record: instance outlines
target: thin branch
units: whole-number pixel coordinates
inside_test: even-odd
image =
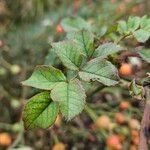
[[[147,86],[145,89],[146,93],[146,101],[147,99],[146,103],[143,116],[142,119],[141,125],[140,138],[139,148],[137,149],[142,150],[149,150],[148,144],[148,140],[150,136],[150,90]]]

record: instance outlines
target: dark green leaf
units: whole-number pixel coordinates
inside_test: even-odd
[[[41,93],[36,95],[29,100],[25,106],[23,113],[23,118],[24,124],[26,129],[41,128],[47,128],[54,124],[55,121],[58,114],[59,109],[58,108],[58,104],[52,101],[48,92],[43,92]]]

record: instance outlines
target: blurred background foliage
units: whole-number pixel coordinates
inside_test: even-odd
[[[41,149],[45,150],[52,149],[54,143],[59,143],[57,150],[64,150],[63,143],[62,145],[57,141],[61,141],[66,144],[67,149],[91,149],[107,149],[107,138],[110,131],[103,129],[102,125],[97,122],[100,127],[96,128],[91,118],[102,115],[108,114],[101,120],[116,127],[114,133],[122,137],[122,141],[124,142],[123,150],[129,150],[129,148],[136,148],[131,150],[136,150],[137,141],[133,141],[129,128],[139,128],[139,121],[141,118],[141,109],[139,102],[131,99],[127,90],[117,87],[115,89],[107,88],[101,93],[97,93],[89,96],[89,102],[92,109],[78,117],[71,122],[63,122],[63,126],[60,117],[54,127],[55,128],[45,131],[41,130],[35,131],[24,131],[22,126],[21,117],[21,111],[26,99],[38,92],[34,89],[20,86],[20,82],[28,77],[31,73],[36,65],[45,64],[49,65],[51,64],[60,68],[62,68],[62,66],[51,51],[50,42],[60,40],[64,37],[65,33],[58,33],[59,25],[62,19],[62,18],[70,16],[81,16],[91,24],[96,24],[96,33],[103,35],[108,26],[113,26],[108,30],[113,30],[114,25],[118,20],[127,18],[131,15],[135,15],[142,16],[150,13],[150,0],[63,0],[0,0],[0,115],[0,149],[14,149],[21,146],[26,150],[31,149]],[[120,120],[114,123],[115,117],[121,119],[125,117],[126,122],[121,123]],[[122,111],[121,115],[116,116],[119,111]],[[138,134],[135,129],[134,134]],[[121,125],[125,123],[125,127]],[[3,141],[3,136],[6,139]],[[135,123],[134,127],[131,126]],[[133,135],[137,137],[139,135]]]

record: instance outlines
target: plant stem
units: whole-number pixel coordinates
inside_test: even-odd
[[[146,93],[146,102],[144,112],[141,123],[140,139],[139,148],[137,149],[142,150],[147,150],[149,149],[148,144],[148,139],[150,135],[150,90],[147,86],[145,89]]]
[[[94,122],[95,122],[98,117],[94,111],[87,105],[85,106],[85,110]]]
[[[4,66],[6,68],[10,70],[10,69],[12,65],[9,63],[3,58],[0,59],[0,64]]]
[[[53,137],[54,142],[55,144],[60,142],[59,141],[59,140],[55,132],[53,131],[55,130],[51,130],[51,134]]]
[[[22,141],[24,134],[24,129],[23,126],[19,133],[17,137],[14,142],[10,145],[10,148],[9,146],[7,150],[11,150],[17,146],[18,146],[18,144]]]
[[[125,35],[120,37],[116,42],[117,45],[120,41],[121,41],[127,37],[131,35],[132,34],[127,34]]]
[[[4,123],[0,122],[0,129],[11,130],[13,130],[13,125],[6,123]]]

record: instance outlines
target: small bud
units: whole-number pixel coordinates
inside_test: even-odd
[[[17,65],[12,65],[10,69],[12,73],[13,74],[17,74],[21,71],[21,67]]]

